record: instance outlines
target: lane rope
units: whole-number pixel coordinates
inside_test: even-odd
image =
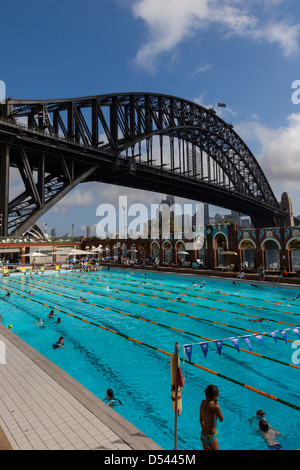
[[[128,336],[124,334],[103,326],[82,318],[78,316],[57,308],[44,303],[35,299],[23,295],[13,291],[14,294],[18,295],[23,298],[30,300],[47,307],[59,311],[76,319],[92,325],[122,337],[137,344],[142,345],[151,349],[169,356],[169,358],[172,354],[159,348],[153,346]],[[219,377],[236,384],[251,391],[256,393],[299,411],[300,411],[300,406],[296,405],[253,387],[229,377],[210,369],[193,362],[186,360],[184,361],[191,365],[209,373]],[[6,290],[6,289],[0,286],[1,289]],[[182,358],[179,359],[183,360]]]

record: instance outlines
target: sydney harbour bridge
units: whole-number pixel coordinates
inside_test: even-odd
[[[94,181],[168,194],[225,208],[249,215],[255,227],[282,226],[286,215],[281,209],[268,181],[255,157],[231,125],[222,120],[213,109],[209,109],[187,100],[168,95],[134,92],[67,99],[49,100],[19,100],[8,98],[0,107],[0,216],[2,220],[2,235],[20,236],[72,189],[81,183]],[[24,188],[19,195],[10,200],[9,195],[11,168],[17,169]]]

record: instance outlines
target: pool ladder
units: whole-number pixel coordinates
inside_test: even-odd
[[[274,277],[273,282],[273,284],[278,284],[282,285],[283,283],[283,278],[281,274],[280,276],[278,276]]]

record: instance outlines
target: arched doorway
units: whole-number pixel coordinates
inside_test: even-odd
[[[223,267],[228,265],[228,260],[226,260],[225,256],[221,254],[227,248],[228,244],[226,236],[222,233],[217,233],[214,239],[214,244],[215,262],[215,266],[219,267]]]
[[[268,240],[264,243],[263,247],[264,257],[264,261],[265,269],[273,270],[277,270],[280,269],[280,247],[278,243],[274,240]]]
[[[288,248],[289,250],[290,261],[291,271],[299,271],[300,269],[300,239],[299,239],[291,241]]]
[[[153,242],[151,245],[151,259],[153,262],[156,261],[160,261],[160,250],[159,243],[157,242]]]
[[[106,245],[103,252],[103,257],[105,257],[107,259],[111,258],[110,257],[110,246],[108,245]]]
[[[121,255],[123,258],[123,259],[127,257],[127,247],[125,243],[123,243],[121,249]]]
[[[182,265],[187,261],[187,257],[188,255],[186,254],[185,245],[183,241],[178,241],[175,246],[176,254],[176,263],[180,265]]]
[[[197,249],[197,260],[199,260],[201,265],[203,265],[203,266],[207,264],[206,260],[207,248],[207,239],[205,238],[201,247]]]
[[[242,269],[255,269],[255,247],[253,242],[249,240],[245,240],[241,243],[240,247],[241,253],[241,265]]]
[[[172,263],[172,247],[170,242],[166,241],[163,246],[163,261],[166,263]]]
[[[131,262],[136,263],[137,259],[137,251],[136,246],[134,243],[130,248],[130,258]]]

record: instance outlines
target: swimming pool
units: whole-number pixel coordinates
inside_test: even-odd
[[[14,332],[103,400],[107,388],[112,388],[122,403],[116,410],[162,447],[169,450],[174,448],[174,414],[171,403],[170,368],[170,357],[176,341],[181,345],[194,344],[190,363],[185,353],[184,374],[183,409],[178,421],[178,450],[197,450],[202,448],[200,441],[199,408],[206,386],[212,383],[218,386],[220,393],[219,402],[225,421],[217,424],[220,449],[229,450],[268,449],[256,431],[257,425],[252,419],[257,409],[263,409],[270,424],[285,435],[280,441],[284,449],[299,449],[300,400],[299,387],[300,366],[294,342],[299,339],[291,329],[300,325],[300,300],[292,301],[299,293],[299,289],[262,285],[255,287],[244,281],[236,282],[207,278],[203,288],[194,287],[193,282],[200,283],[199,277],[112,269],[93,273],[64,272],[30,276],[17,275],[1,279],[0,300],[0,312],[7,326],[11,324]],[[210,342],[206,359],[198,342],[224,339],[220,356],[214,342]],[[263,336],[264,344],[253,334],[276,331],[277,342],[269,335]],[[53,349],[53,345],[61,335],[67,349]],[[239,353],[229,338],[238,336],[241,349]],[[251,352],[242,336],[250,335]],[[42,329],[35,325],[41,318],[47,327]],[[55,319],[49,320],[46,315],[54,308]],[[267,318],[269,322],[252,322],[259,317]],[[286,330],[287,344],[278,331]],[[177,297],[185,299],[186,303],[176,302]],[[8,288],[12,293],[10,297],[4,296]],[[58,316],[63,320],[60,324],[54,323]]]

